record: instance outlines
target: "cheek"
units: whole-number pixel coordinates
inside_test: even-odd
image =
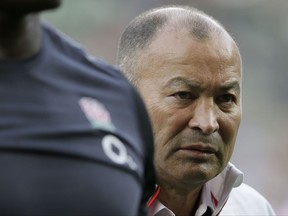
[[[226,159],[229,160],[233,152],[234,147],[236,140],[239,127],[241,118],[241,114],[236,114],[238,115],[230,116],[229,118],[225,118],[225,120],[223,120],[220,126],[220,130],[221,136],[224,142],[225,146],[225,151]]]
[[[156,159],[164,160],[170,152],[173,145],[171,145],[173,138],[176,134],[176,131],[178,128],[177,122],[175,122],[174,118],[162,109],[157,108],[149,107],[149,114],[151,119],[153,131],[155,147],[155,151]]]
[[[149,113],[152,125],[153,132],[156,148],[155,150],[157,151],[157,146],[158,148],[162,145],[164,145],[161,143],[165,142],[165,137],[167,133],[167,129],[165,121],[165,117],[161,112],[157,112],[157,110],[149,109]]]
[[[169,112],[163,108],[164,109],[154,108],[156,109],[150,108],[149,109],[150,117],[152,122],[155,141],[158,145],[164,145],[167,143],[171,143],[175,137],[176,136],[183,131],[186,126],[187,128],[188,122],[188,121],[184,114],[183,115],[179,112]]]

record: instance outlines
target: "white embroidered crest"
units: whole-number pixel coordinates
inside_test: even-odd
[[[107,110],[104,105],[97,100],[89,97],[84,97],[79,100],[79,104],[84,114],[91,124],[93,128],[98,129],[103,129],[111,131],[115,130],[115,126],[113,125],[110,114]]]

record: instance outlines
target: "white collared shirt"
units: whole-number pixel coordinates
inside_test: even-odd
[[[233,164],[229,163],[225,169],[218,175],[214,178],[207,182],[203,187],[201,194],[200,202],[197,210],[194,216],[199,216],[203,215],[206,211],[208,207],[212,210],[212,216],[221,215],[276,215],[271,206],[265,198],[256,191],[250,187],[243,183],[243,173],[234,166]],[[165,206],[157,199],[151,204],[148,210],[148,216],[176,216],[173,212]]]

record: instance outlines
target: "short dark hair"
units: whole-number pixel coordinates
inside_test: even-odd
[[[155,37],[157,36],[157,32],[165,26],[171,26],[171,28],[186,28],[191,35],[196,40],[202,40],[209,39],[212,32],[220,32],[224,30],[224,27],[216,20],[205,13],[193,7],[178,5],[172,5],[151,9],[141,14],[129,23],[123,32],[120,38],[117,57],[117,63],[125,75],[132,84],[136,86],[137,84],[137,76],[135,76],[135,67],[139,56],[144,49],[148,47]],[[212,21],[215,25],[211,24]]]

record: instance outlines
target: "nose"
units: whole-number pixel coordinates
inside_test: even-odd
[[[189,122],[189,127],[192,129],[200,130],[203,134],[211,134],[217,131],[218,131],[219,127],[217,116],[214,106],[213,107],[214,103],[212,99],[210,100],[200,100],[200,98],[198,102],[195,106],[193,111],[193,115]]]

